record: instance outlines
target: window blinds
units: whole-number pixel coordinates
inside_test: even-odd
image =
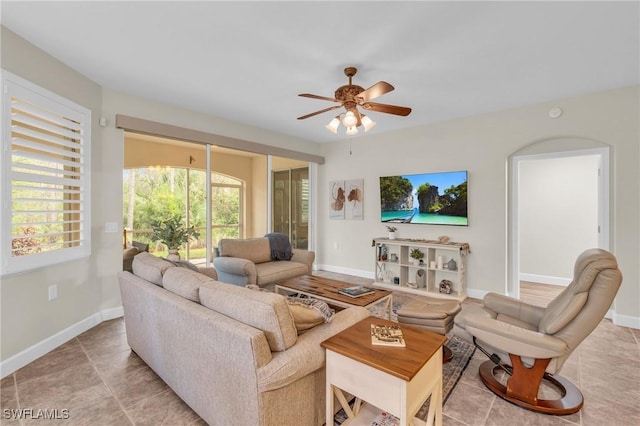
[[[3,185],[4,191],[2,252],[3,256],[2,268],[4,273],[18,272],[90,255],[90,111],[84,108],[8,73],[3,73],[4,98],[3,103]]]

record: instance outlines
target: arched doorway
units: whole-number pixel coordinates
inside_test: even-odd
[[[557,285],[566,285],[570,282],[574,260],[582,250],[595,246],[609,250],[609,147],[597,141],[575,138],[558,138],[534,143],[511,155],[508,163],[509,211],[508,270],[507,293],[513,297],[520,298],[520,280],[524,280]]]

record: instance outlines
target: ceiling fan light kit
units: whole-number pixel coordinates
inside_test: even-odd
[[[340,124],[340,116],[338,115],[332,119],[330,123],[325,126],[329,131],[335,134],[337,134],[337,130]]]
[[[358,106],[366,110],[405,116],[410,114],[411,108],[393,105],[374,103],[369,101],[395,89],[392,85],[384,81],[380,81],[367,89],[352,84],[352,78],[358,70],[354,67],[348,67],[343,70],[349,80],[348,84],[340,87],[334,92],[334,98],[327,97],[311,94],[301,94],[298,96],[335,102],[340,104],[298,117],[299,121],[316,115],[343,107],[347,111],[336,116],[324,127],[329,131],[337,135],[338,128],[341,123],[346,129],[346,134],[350,136],[354,135],[358,133],[358,127],[363,126],[365,133],[372,129],[376,124],[372,119],[359,111]]]

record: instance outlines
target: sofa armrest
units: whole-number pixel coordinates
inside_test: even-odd
[[[228,257],[220,257],[214,258],[214,266],[218,276],[218,280],[222,282],[239,285],[256,284],[257,278],[257,274],[255,265],[252,261],[240,258]]]
[[[545,312],[545,308],[540,307],[521,302],[520,300],[496,293],[488,293],[483,300],[485,307],[497,313],[509,316],[533,325],[537,328]]]
[[[567,344],[562,340],[556,337],[535,331],[529,330],[504,322],[495,319],[477,316],[468,317],[466,330],[478,339],[495,348],[503,352],[533,358],[553,358],[565,355],[568,350]]]
[[[308,274],[311,274],[313,270],[313,263],[315,259],[315,252],[301,249],[292,249],[293,257],[289,260],[307,265],[308,270]]]
[[[325,366],[325,349],[321,347],[320,343],[370,315],[367,309],[359,307],[352,307],[336,313],[331,322],[317,326],[300,335],[294,345],[285,351],[274,353],[270,362],[258,370],[258,385],[260,393],[283,387]]]
[[[218,276],[216,271],[214,267],[198,267],[199,272],[217,281],[218,280]]]

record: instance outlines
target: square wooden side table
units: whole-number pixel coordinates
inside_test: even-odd
[[[385,411],[399,418],[401,426],[415,424],[414,420],[424,423],[413,417],[429,397],[431,397],[426,423],[440,426],[442,422],[442,347],[446,340],[444,336],[414,327],[370,316],[321,343],[326,350],[326,411],[327,425],[332,420],[335,411],[334,394],[349,418],[349,425],[369,424],[380,411]],[[404,336],[406,347],[377,346],[371,343],[371,324],[400,325]],[[347,392],[356,397],[353,407],[349,405],[343,392]]]

